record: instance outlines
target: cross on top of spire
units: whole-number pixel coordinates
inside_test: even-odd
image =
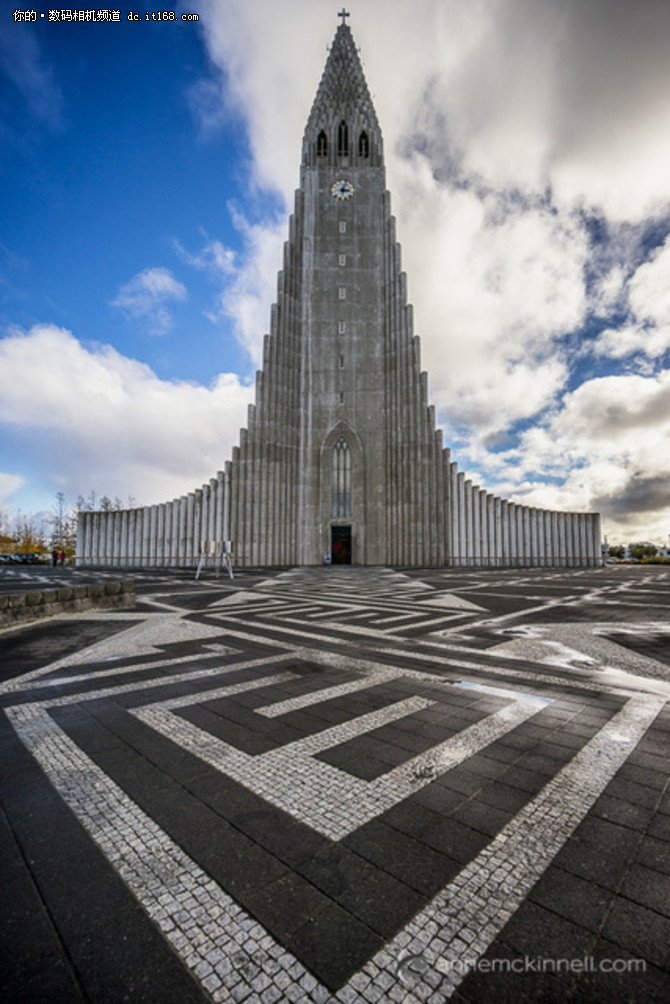
[[[341,23],[342,25],[346,24],[346,18],[350,17],[350,13],[346,11],[347,10],[343,7],[341,11],[337,15],[342,18],[342,22]]]

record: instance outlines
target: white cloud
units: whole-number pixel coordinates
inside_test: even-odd
[[[261,360],[263,336],[268,330],[270,305],[277,297],[277,275],[286,228],[286,220],[282,217],[273,225],[268,223],[252,224],[241,211],[231,204],[229,208],[233,224],[241,238],[242,248],[236,253],[215,239],[209,239],[195,255],[188,252],[176,241],[175,246],[180,258],[189,265],[209,274],[219,287],[213,307],[203,313],[212,323],[229,322],[235,337],[257,366]]]
[[[145,268],[121,287],[111,305],[122,309],[132,318],[145,321],[153,334],[164,334],[173,325],[173,318],[166,304],[186,300],[188,296],[187,290],[173,275],[168,269],[160,267]]]
[[[22,476],[11,474],[4,472],[0,472],[0,510],[3,510],[11,506],[13,497],[25,484],[25,480]]]
[[[183,247],[179,241],[175,240],[174,245],[179,256],[183,261],[191,266],[209,274],[215,278],[221,280],[235,272],[235,252],[231,249],[227,248],[219,241],[215,239],[208,239],[201,249],[195,254],[191,254]]]
[[[657,326],[670,325],[670,238],[667,238],[663,246],[656,249],[650,260],[638,268],[629,285],[629,299],[631,308],[636,317],[643,322],[650,322]]]
[[[222,287],[214,308],[205,315],[214,323],[226,318],[230,322],[236,339],[246,350],[256,365],[261,362],[263,336],[269,329],[270,306],[277,297],[277,275],[281,259],[281,249],[286,236],[286,222],[283,218],[273,223],[255,224],[250,222],[241,211],[230,205],[230,210],[234,226],[242,238],[242,250],[237,259],[218,244],[217,259],[222,264],[218,269]],[[211,245],[207,245],[196,257],[211,260]]]
[[[26,333],[12,333],[0,341],[0,367],[3,373],[3,393],[0,399],[0,424],[27,431],[25,463],[39,469],[46,456],[57,471],[60,486],[71,499],[92,489],[113,496],[133,496],[141,503],[163,501],[194,489],[220,469],[236,443],[254,392],[233,374],[219,374],[209,387],[187,382],[160,380],[147,365],[121,355],[109,345],[84,345],[68,331],[52,325],[37,325]]]
[[[650,258],[635,271],[627,286],[629,309],[628,321],[618,328],[608,328],[600,334],[593,347],[595,354],[619,360],[634,353],[640,353],[651,359],[661,357],[670,347],[670,237],[663,245],[655,249]]]
[[[622,374],[588,380],[562,400],[562,406],[543,423],[525,432],[517,449],[498,455],[490,468],[498,486],[512,496],[532,504],[564,509],[572,507],[601,511],[607,532],[621,540],[652,537],[664,542],[670,530],[670,369],[656,375]]]
[[[0,69],[14,86],[25,104],[28,115],[51,129],[58,129],[62,124],[62,94],[51,67],[46,60],[34,30],[27,25],[16,26],[12,21],[10,26],[6,17],[0,25]]]

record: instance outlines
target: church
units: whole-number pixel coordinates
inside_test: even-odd
[[[202,554],[216,555],[226,548],[237,567],[297,566],[336,563],[363,565],[470,567],[594,566],[601,563],[600,515],[551,511],[506,501],[473,483],[450,456],[428,397],[427,374],[421,371],[419,338],[415,334],[386,183],[382,134],[344,9],[304,132],[300,178],[263,352],[262,369],[257,373],[255,401],[231,458],[207,484],[171,502],[122,511],[80,513],[77,565],[194,567]]]

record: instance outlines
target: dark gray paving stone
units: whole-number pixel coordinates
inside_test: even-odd
[[[154,926],[142,911],[138,908],[125,914],[121,922],[100,927],[86,936],[73,942],[70,949],[72,960],[87,998],[92,1001],[116,1004],[120,1001],[140,1001],[147,1004],[204,1004],[205,995]]]
[[[450,880],[460,869],[459,862],[375,819],[348,836],[342,841],[344,845],[426,896],[432,896]]]
[[[477,795],[461,804],[453,815],[459,822],[492,838],[498,833],[500,829],[510,821],[514,814],[513,810],[509,809],[506,810],[489,805],[479,800]]]
[[[463,864],[473,859],[488,842],[488,836],[462,823],[455,817],[441,819],[424,830],[418,839],[427,846]]]
[[[552,865],[547,870],[532,890],[528,900],[598,934],[615,898],[615,893],[602,887]]]
[[[338,990],[383,944],[384,939],[358,920],[336,903],[317,916],[314,921],[306,924],[288,941],[287,948],[303,961],[307,968],[319,974],[320,978],[331,991]]]
[[[118,621],[55,619],[42,623],[0,633],[0,682],[15,678],[79,651],[88,646],[120,632],[137,622],[131,619],[120,617]]]
[[[613,891],[617,890],[629,866],[630,861],[628,848],[622,844],[613,849],[594,845],[573,837],[568,839],[556,856],[553,863],[558,867],[579,877]]]
[[[665,790],[668,782],[668,772],[649,769],[635,764],[631,764],[627,762],[623,766],[618,773],[617,778],[620,780],[646,786],[655,791],[659,794]]]
[[[311,883],[333,899],[339,899],[347,894],[349,889],[368,883],[384,874],[378,866],[374,865],[359,855],[338,843],[328,841],[320,851],[297,866],[300,873]]]
[[[24,875],[2,884],[1,888],[3,905],[0,911],[0,985],[17,981],[24,974],[28,977],[37,969],[52,966],[65,959],[65,952],[51,921],[41,897],[28,871]]]
[[[494,782],[483,786],[476,794],[477,799],[483,803],[502,810],[511,814],[518,812],[530,799],[530,794],[522,789],[503,782]]]
[[[670,876],[651,869],[639,863],[634,863],[626,875],[621,891],[623,896],[670,918]]]
[[[0,977],[0,985],[2,989],[2,999],[5,1004],[62,1004],[83,1004],[91,999],[86,996],[69,961],[61,954],[44,957],[35,967],[9,978]]]
[[[551,958],[582,958],[590,953],[597,940],[597,935],[582,924],[578,924],[527,899],[517,911],[501,932],[499,940],[516,951],[529,956]]]
[[[629,779],[623,779],[618,774],[605,790],[605,794],[638,805],[655,809],[659,803],[659,791]],[[670,800],[667,807],[666,811],[670,812]]]
[[[620,946],[601,937],[593,950],[593,965],[596,971],[582,973],[578,979],[570,1004],[609,1004],[614,1001],[621,1004],[665,1004],[670,998],[670,975],[627,951]]]
[[[408,922],[425,904],[425,898],[403,882],[384,872],[378,872],[362,882],[350,885],[338,898],[338,902],[369,928],[385,938],[389,938]]]
[[[618,897],[606,922],[602,931],[602,936],[627,950],[637,957],[645,959],[662,969],[670,969],[670,919],[624,897]]]
[[[424,806],[416,796],[405,800],[385,812],[381,818],[384,823],[412,837],[418,838],[426,830],[441,820],[444,816]]]
[[[333,900],[296,873],[288,873],[275,881],[247,893],[245,897],[245,905],[253,914],[262,916],[264,926],[281,944],[286,944],[297,930],[307,924],[312,924],[318,915],[332,904]]]
[[[484,955],[482,970],[470,972],[450,1000],[469,1004],[563,1004],[569,1000],[569,988],[572,981],[550,972],[525,971],[526,956],[497,941]]]
[[[638,831],[645,832],[654,814],[654,808],[626,801],[608,794],[603,794],[596,802],[591,811],[592,815],[597,816],[619,825],[628,826]]]
[[[670,876],[670,843],[664,840],[660,840],[648,835],[642,841],[637,854],[637,861],[644,866],[648,868],[664,874],[666,876]]]
[[[670,818],[665,814],[658,812],[654,816],[649,824],[647,832],[649,836],[666,841],[670,841]]]

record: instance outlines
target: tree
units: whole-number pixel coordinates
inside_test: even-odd
[[[26,517],[19,513],[15,519],[13,537],[15,553],[23,554],[28,553],[40,553],[46,550],[47,546],[47,540],[44,532],[31,517]]]
[[[51,538],[51,544],[52,548],[60,552],[64,549],[65,526],[67,518],[67,515],[64,492],[60,491],[56,495],[56,500],[52,508],[52,514],[50,521],[52,529]]]
[[[6,513],[0,511],[0,554],[13,554],[15,550],[14,537],[10,529],[10,524],[9,519]]]
[[[631,557],[640,560],[644,558],[653,557],[657,555],[657,549],[654,545],[648,544],[641,544],[637,545],[630,546],[629,552]]]
[[[613,545],[609,547],[609,553],[610,557],[614,558],[623,559],[625,555],[625,548],[619,545],[619,546]]]

